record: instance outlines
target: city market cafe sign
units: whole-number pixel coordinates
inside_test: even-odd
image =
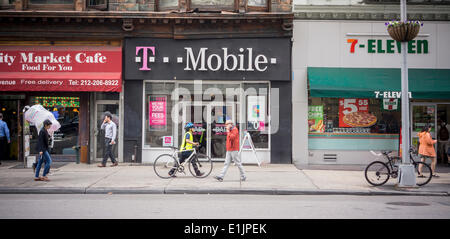
[[[121,92],[122,66],[122,48],[117,46],[0,46],[0,91],[98,91]]]
[[[371,54],[388,54],[401,53],[401,42],[396,41],[392,39],[362,39],[352,38],[347,40],[349,47],[349,52],[353,54],[357,51],[364,51]],[[407,50],[409,54],[429,54],[429,47],[428,40],[413,40],[408,42],[407,46]]]
[[[0,70],[29,72],[69,72],[73,71],[75,67],[83,65],[100,65],[108,63],[108,57],[100,52],[55,52],[47,51],[43,52],[23,51],[0,51]]]

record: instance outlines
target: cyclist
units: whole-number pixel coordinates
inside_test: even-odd
[[[188,158],[189,158],[194,151],[193,146],[197,146],[200,144],[196,142],[194,142],[193,136],[193,132],[194,124],[190,122],[185,125],[186,134],[185,132],[180,148],[181,155],[180,156],[180,163],[182,163]],[[197,176],[201,176],[205,173],[204,172],[200,172],[195,161],[190,160]],[[169,176],[175,177],[175,172],[176,168],[172,168],[169,172]]]

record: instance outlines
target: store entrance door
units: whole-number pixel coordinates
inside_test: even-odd
[[[182,138],[184,135],[184,125],[189,122],[191,122],[195,125],[194,132],[194,142],[199,142],[201,146],[199,151],[206,154],[214,160],[219,161],[224,161],[226,153],[226,129],[225,124],[226,120],[230,119],[234,122],[236,122],[236,103],[208,102],[200,102],[198,103],[190,103],[185,105],[183,109],[183,126],[180,135],[179,142],[182,142]]]
[[[5,146],[4,151],[5,151],[3,155],[0,155],[0,161],[9,160],[13,160],[17,161],[21,159],[22,131],[21,128],[20,110],[23,104],[20,100],[4,100],[1,98],[6,98],[6,96],[0,98],[0,112],[3,116],[3,120],[7,125],[9,130],[10,136],[10,143]]]
[[[95,113],[95,117],[96,121],[94,124],[95,130],[94,128],[95,135],[94,140],[95,138],[94,146],[96,150],[94,155],[95,161],[100,162],[103,160],[104,153],[105,147],[104,143],[105,139],[105,131],[101,130],[101,126],[104,120],[104,115],[106,111],[110,112],[113,116],[113,121],[117,126],[117,130],[116,143],[113,148],[114,156],[117,161],[121,155],[119,155],[119,146],[120,142],[119,135],[119,101],[102,100],[96,102]],[[110,162],[110,159],[107,161]]]
[[[418,149],[419,145],[419,141],[418,134],[422,129],[422,128],[428,124],[432,126],[431,132],[430,132],[433,139],[436,139],[437,134],[436,133],[437,117],[436,111],[437,113],[437,104],[431,103],[411,103],[411,118],[412,122],[411,129],[411,139],[412,145]]]

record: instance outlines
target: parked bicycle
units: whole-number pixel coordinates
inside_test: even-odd
[[[388,155],[393,151],[382,151],[380,155],[372,151],[370,152],[376,156],[384,156],[389,162],[375,161],[368,165],[365,170],[365,178],[371,185],[376,186],[380,186],[384,184],[388,181],[390,177],[394,178],[398,178],[399,166],[401,162],[401,158],[396,156],[392,156]],[[416,182],[417,186],[422,186],[430,182],[432,175],[431,167],[427,164],[423,162],[418,162],[414,160],[415,151],[412,147],[410,150],[410,162],[414,165],[416,177],[417,177]],[[421,174],[419,174],[419,169],[421,170]]]
[[[178,148],[174,147],[169,147],[172,149],[172,153],[168,154],[163,154],[159,156],[155,161],[153,166],[156,174],[158,176],[161,178],[166,179],[173,177],[175,174],[180,173],[186,174],[185,172],[186,164],[188,164],[189,172],[195,177],[200,178],[204,178],[208,176],[212,172],[213,164],[212,160],[208,156],[204,154],[198,153],[198,147],[195,147],[192,154],[182,163],[180,163],[179,158],[180,153]],[[196,174],[194,168],[193,164],[195,164],[202,174],[200,176]],[[175,169],[173,175],[169,174],[171,169]]]

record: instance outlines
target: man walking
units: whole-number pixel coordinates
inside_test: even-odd
[[[102,125],[101,126],[101,130],[105,130],[105,151],[102,163],[97,167],[106,167],[106,163],[108,159],[108,157],[111,158],[111,162],[114,163],[110,166],[112,167],[117,166],[118,164],[119,163],[115,160],[113,151],[113,147],[116,143],[115,141],[117,133],[117,128],[116,124],[112,121],[112,117],[111,113],[107,112],[106,111],[104,120]]]
[[[1,160],[7,158],[7,144],[11,143],[10,142],[10,135],[8,127],[6,123],[6,122],[3,121],[3,115],[4,114],[0,113],[0,166],[1,164]]]
[[[224,167],[219,175],[214,177],[216,179],[219,181],[223,181],[223,179],[225,175],[232,160],[235,162],[239,169],[240,173],[241,180],[244,181],[246,180],[245,172],[244,171],[239,154],[239,133],[238,129],[234,126],[231,120],[227,120],[226,123],[227,136],[226,145],[226,157]]]

